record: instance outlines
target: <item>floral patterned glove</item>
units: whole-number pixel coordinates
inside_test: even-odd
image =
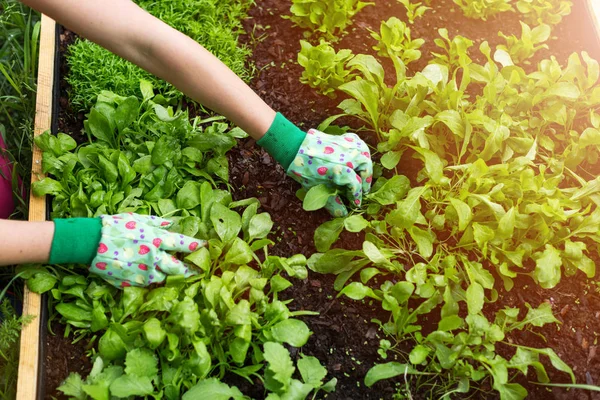
[[[361,206],[362,196],[368,193],[371,185],[373,170],[368,146],[356,134],[348,133],[338,136],[326,134],[314,129],[310,129],[300,148],[296,157],[287,170],[287,174],[297,181],[307,190],[315,185],[324,184],[340,188],[346,199],[354,206]],[[339,217],[348,215],[347,209],[339,195],[329,199],[325,207],[333,216]]]
[[[339,136],[330,135],[313,129],[305,133],[279,113],[277,113],[271,127],[257,143],[273,156],[284,168],[289,176],[296,180],[307,190],[314,186],[321,184],[340,188],[343,194],[353,206],[359,206],[362,201],[362,196],[369,191],[372,179],[373,169],[368,146],[355,134],[349,133]],[[329,199],[325,207],[332,215],[337,217],[347,215],[348,211],[339,195]]]
[[[173,222],[154,216],[146,216],[128,213],[111,216],[107,215],[101,216],[102,227],[100,241],[96,255],[91,264],[90,271],[102,277],[116,287],[135,286],[145,286],[155,283],[163,282],[167,275],[183,275],[187,277],[197,273],[166,251],[171,251],[188,253],[194,251],[201,246],[205,246],[207,242],[167,231]]]

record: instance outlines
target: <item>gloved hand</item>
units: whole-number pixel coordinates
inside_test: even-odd
[[[338,136],[326,134],[317,130],[312,129],[306,134],[278,113],[269,130],[257,143],[268,151],[286,170],[288,175],[298,182],[307,190],[314,186],[321,184],[337,187],[352,206],[359,206],[362,201],[362,196],[369,191],[372,179],[373,169],[368,146],[357,135],[350,133]],[[347,215],[348,211],[339,195],[329,199],[325,208],[334,216],[339,217]]]
[[[167,275],[182,275],[187,277],[196,274],[188,266],[167,252],[169,251],[189,253],[206,244],[207,242],[167,231],[173,222],[157,217],[129,213],[112,216],[104,215],[98,218],[55,219],[55,232],[50,255],[50,263],[84,263],[90,266],[90,272],[97,274],[116,287],[137,286],[146,286],[164,281]]]

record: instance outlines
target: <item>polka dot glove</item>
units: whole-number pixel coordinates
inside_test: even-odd
[[[312,128],[307,134],[295,158],[288,168],[287,174],[303,186],[307,190],[316,185],[324,184],[338,188],[340,193],[345,197],[352,206],[361,206],[362,196],[369,192],[372,180],[373,168],[368,146],[356,134],[348,133],[338,136],[326,134]],[[333,216],[338,217],[346,216],[348,212],[339,194],[329,199],[325,207]]]
[[[137,286],[147,286],[153,283],[159,283],[164,281],[167,275],[183,275],[187,277],[197,273],[167,252],[169,251],[189,253],[206,244],[205,241],[167,231],[173,222],[157,217],[128,213],[111,216],[107,215],[101,216],[102,227],[100,241],[96,255],[90,267],[90,271],[102,277],[116,287]]]

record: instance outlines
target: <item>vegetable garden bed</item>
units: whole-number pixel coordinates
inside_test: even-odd
[[[290,309],[317,311],[320,315],[301,317],[314,333],[300,351],[304,354],[317,357],[337,381],[336,391],[327,395],[327,399],[388,399],[405,389],[402,377],[379,381],[369,388],[364,383],[364,377],[374,364],[401,360],[401,353],[409,354],[414,346],[412,341],[401,342],[384,358],[385,349],[380,349],[380,340],[387,337],[372,319],[387,321],[388,315],[377,301],[353,301],[333,289],[335,277],[311,272],[306,280],[291,279],[293,286],[280,294],[282,298],[294,299]],[[600,354],[596,355],[600,330],[600,287],[597,274],[590,280],[580,272],[548,289],[542,289],[527,275],[514,279],[514,289],[506,291],[499,276],[495,275],[498,299],[484,308],[484,313],[492,322],[496,312],[508,306],[526,310],[524,302],[536,309],[546,304],[560,323],[512,331],[505,342],[496,344],[496,353],[509,360],[514,354],[511,343],[537,348],[551,348],[573,371],[578,383],[600,384]],[[259,71],[250,84],[271,106],[305,129],[317,126],[329,117],[340,112],[336,107],[345,96],[341,92],[335,100],[319,94],[307,85],[299,83],[303,68],[296,63],[304,31],[280,16],[289,14],[290,2],[278,0],[263,0],[250,10],[250,18],[244,22],[247,43],[253,51],[251,59]],[[250,139],[243,139],[228,153],[230,182],[234,201],[257,197],[263,211],[269,212],[276,226],[271,237],[275,242],[268,254],[283,257],[304,254],[307,258],[317,252],[313,239],[316,229],[331,218],[323,211],[306,213],[296,197],[296,186],[273,160]],[[464,18],[460,9],[450,0],[432,1],[432,8],[410,26],[412,39],[424,38],[420,59],[408,65],[409,75],[424,69],[439,49],[434,43],[440,28],[446,28],[450,38],[461,34],[475,43],[472,59],[485,64],[486,58],[476,50],[483,41],[489,42],[491,48],[506,41],[497,33],[520,36],[519,14],[502,14],[484,21]],[[600,48],[585,0],[575,0],[571,14],[552,29],[552,37],[548,42],[550,49],[540,49],[524,68],[529,72],[535,70],[537,63],[553,55],[564,66],[572,52],[587,51],[593,59],[600,60]],[[63,337],[64,327],[55,321],[51,326],[56,335],[45,335],[44,386],[38,393],[45,398],[60,397],[55,388],[72,372],[79,372],[84,378],[93,366],[85,351],[96,344],[83,340],[71,345],[72,337]],[[354,54],[376,54],[369,30],[378,31],[380,23],[393,15],[405,21],[405,8],[395,0],[383,0],[360,11],[354,18],[348,34],[333,46],[337,49],[351,49]],[[74,112],[67,94],[69,84],[62,79],[60,86],[58,129],[80,142],[87,140],[81,134],[85,112]],[[592,393],[574,389],[550,388],[529,383],[537,378],[531,367],[527,377],[519,376],[516,381],[526,387],[530,398],[582,399],[595,398]],[[430,398],[431,393],[449,382],[443,374],[430,381],[427,376],[408,380],[412,398]],[[404,155],[398,171],[408,177],[412,187],[419,187],[423,162]],[[253,385],[231,373],[224,378],[224,382],[238,386],[243,393],[254,398],[264,398],[264,389],[256,378]],[[356,251],[363,248],[364,234],[344,232],[334,247]],[[496,398],[490,379],[471,383],[473,398]],[[553,368],[548,359],[541,357],[551,382],[569,383],[569,376]],[[424,333],[438,330],[439,314],[432,314],[429,319],[421,320]],[[343,117],[334,123],[359,130],[366,124],[352,117]],[[377,288],[388,279],[395,284],[400,278],[388,275],[372,278],[371,287]],[[73,40],[71,32],[62,32],[60,50],[64,54]],[[387,79],[394,75],[394,66],[390,60],[382,59]],[[69,70],[62,56],[60,69],[63,79]],[[597,176],[596,164],[590,166],[590,176]],[[588,255],[596,265],[600,259],[596,253]],[[374,135],[365,134],[366,138],[375,146]],[[292,350],[292,359],[297,360],[299,352]],[[452,391],[456,386],[453,382],[446,390]]]

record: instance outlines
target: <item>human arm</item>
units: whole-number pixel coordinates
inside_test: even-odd
[[[191,98],[226,117],[257,140],[265,134],[275,119],[275,111],[270,107],[247,85],[224,64],[195,41],[151,15],[129,0],[22,0],[25,4],[49,16],[80,35],[106,48],[112,52],[134,63],[149,72],[169,82]]]
[[[91,272],[101,276],[110,283],[118,287],[131,286],[143,286],[164,281],[169,274],[189,276],[196,273],[169,252],[190,253],[205,245],[205,241],[168,231],[173,222],[157,217],[127,213],[116,215],[104,215],[99,218],[83,218],[57,219],[51,222],[35,222],[0,220],[0,265],[8,265],[30,263],[69,264],[74,263],[88,265]]]
[[[0,220],[0,265],[4,266],[9,265],[28,263],[43,263],[48,261],[52,240],[54,233],[54,222],[35,222],[4,220]]]
[[[321,184],[338,188],[340,193],[353,205],[360,205],[362,195],[369,190],[372,171],[368,147],[358,138],[363,145],[363,149],[348,149],[346,139],[319,132],[319,135],[308,135],[270,107],[225,65],[196,42],[146,12],[129,0],[105,0],[100,2],[92,0],[22,0],[28,5],[50,16],[81,35],[101,45],[153,74],[170,82],[191,98],[223,115],[246,131],[282,165],[287,174],[308,189]],[[326,208],[337,217],[348,213],[339,196],[330,198]],[[330,153],[311,154],[317,151],[330,151]],[[326,141],[334,146],[321,146]],[[304,163],[305,153],[311,153]]]

